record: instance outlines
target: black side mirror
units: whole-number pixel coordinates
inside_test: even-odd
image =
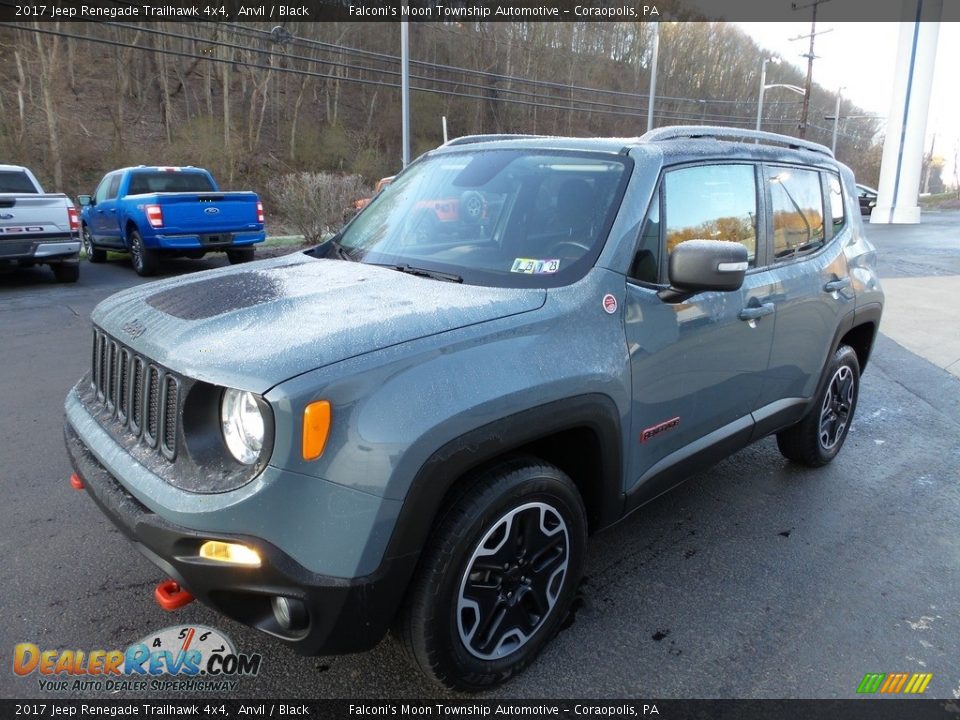
[[[94,205],[93,199],[91,195],[79,195],[77,199],[80,206],[84,207]]]
[[[743,244],[727,241],[703,240],[689,240],[676,246],[669,256],[669,274],[670,288],[667,292],[674,297],[681,295],[687,296],[704,291],[732,291],[740,288],[749,264],[747,249]]]

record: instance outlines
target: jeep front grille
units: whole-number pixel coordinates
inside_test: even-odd
[[[173,461],[176,456],[179,427],[178,415],[181,402],[181,383],[176,375],[142,357],[94,327],[91,379],[101,420],[111,421],[120,427],[123,434],[137,439],[169,461]]]

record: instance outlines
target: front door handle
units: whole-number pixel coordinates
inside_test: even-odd
[[[850,286],[850,277],[844,277],[826,283],[823,288],[825,292],[831,293],[840,291]]]
[[[774,303],[764,303],[759,305],[746,307],[741,310],[738,316],[740,320],[747,321],[754,321],[765,316],[773,314],[775,310]]]

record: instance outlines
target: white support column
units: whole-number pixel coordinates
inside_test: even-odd
[[[900,29],[896,71],[893,80],[893,91],[882,158],[877,204],[872,212],[870,222],[882,224],[908,224],[921,222],[918,198],[924,142],[937,46],[938,34],[943,0],[903,0],[904,21]]]

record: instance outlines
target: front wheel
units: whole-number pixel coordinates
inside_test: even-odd
[[[811,467],[819,467],[827,464],[837,455],[845,440],[856,409],[860,380],[860,368],[857,354],[850,346],[841,345],[831,359],[826,372],[827,381],[807,415],[797,424],[777,434],[778,448],[785,457],[797,463]]]
[[[157,251],[146,247],[140,234],[137,230],[131,230],[129,237],[129,248],[132,265],[137,274],[145,277],[155,275],[159,267],[159,259]]]
[[[409,657],[427,676],[447,687],[475,692],[501,683],[526,667],[550,640],[569,611],[580,580],[586,536],[585,512],[579,493],[570,478],[556,467],[532,460],[516,460],[489,471],[447,508],[428,542],[400,620],[399,633]]]
[[[84,251],[88,260],[92,263],[102,263],[106,261],[108,252],[104,249],[95,247],[92,234],[88,226],[84,225],[82,229],[81,240]]]

